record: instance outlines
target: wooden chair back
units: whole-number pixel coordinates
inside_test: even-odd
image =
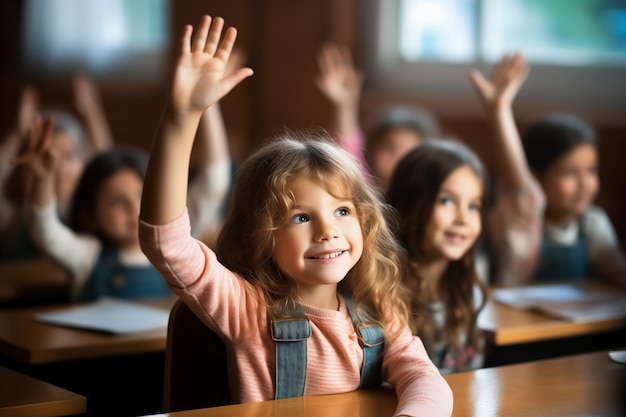
[[[228,379],[227,354],[225,346],[220,337],[203,323],[198,318],[181,300],[177,300],[171,311],[168,325],[165,370],[164,393],[164,411],[170,412],[226,405],[231,404],[231,398]]]

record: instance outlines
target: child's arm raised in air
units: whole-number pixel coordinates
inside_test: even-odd
[[[32,123],[29,133],[28,148],[24,153],[14,159],[13,163],[17,165],[24,165],[30,176],[30,188],[27,194],[31,210],[28,218],[30,234],[33,240],[42,250],[59,264],[68,270],[72,278],[72,294],[77,295],[79,290],[88,278],[95,264],[100,248],[98,240],[94,236],[78,235],[68,227],[62,223],[57,213],[55,201],[55,169],[58,162],[52,138],[52,133],[54,125],[54,116],[49,117],[44,124],[40,116],[36,116]]]
[[[94,82],[84,74],[77,74],[73,80],[75,103],[77,111],[81,115],[87,129],[90,145],[94,151],[102,151],[110,149],[114,144],[113,136],[104,109],[100,92],[98,88]]]
[[[338,46],[332,43],[328,43],[322,47],[318,54],[319,74],[315,81],[318,88],[333,105],[336,130],[341,139],[348,138],[360,132],[359,113],[359,107],[363,77],[363,73],[354,67],[350,53],[347,48]]]
[[[221,226],[221,211],[227,197],[231,180],[231,159],[229,139],[221,109],[220,103],[216,102],[205,111],[201,119],[192,151],[191,159],[192,169],[195,173],[190,182],[188,192],[188,207],[193,236],[200,239],[207,239],[212,240]],[[233,48],[224,73],[225,77],[242,67],[245,61],[245,54],[241,49]]]
[[[226,30],[223,40],[220,40],[224,23],[223,19],[204,16],[197,31],[192,39],[193,28],[189,25],[185,26],[181,39],[181,49],[172,80],[169,98],[152,148],[144,184],[140,217],[145,221],[152,224],[163,224],[175,219],[185,212],[187,197],[188,171],[195,134],[204,111],[223,97],[242,80],[253,74],[250,68],[241,68],[226,76],[224,74],[237,34],[236,29],[231,27]]]
[[[528,76],[529,68],[522,55],[504,55],[494,70],[491,80],[485,79],[482,74],[475,70],[470,73],[470,78],[484,106],[495,133],[494,151],[497,163],[496,169],[500,178],[498,202],[490,216],[489,227],[493,247],[498,255],[499,270],[495,275],[495,281],[505,285],[527,283],[530,278],[538,260],[545,200],[545,196],[530,171],[515,122],[512,109],[513,100]]]
[[[324,96],[331,102],[333,109],[335,136],[338,144],[352,155],[365,167],[364,152],[364,139],[359,120],[359,112],[361,91],[364,75],[354,67],[350,53],[347,48],[338,46],[332,43],[328,43],[322,47],[317,56],[319,73],[315,80],[315,83]]]
[[[473,69],[470,73],[470,79],[487,113],[488,118],[494,129],[496,137],[495,148],[497,167],[504,189],[508,191],[519,191],[528,185],[531,175],[521,143],[520,137],[516,126],[512,109],[513,101],[519,90],[527,78],[529,72],[529,68],[522,54],[504,56],[494,69],[491,80],[487,80],[479,71]]]

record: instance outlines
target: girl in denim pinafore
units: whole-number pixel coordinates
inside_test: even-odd
[[[33,174],[33,187],[30,199],[29,228],[34,242],[49,256],[68,270],[72,280],[70,288],[72,300],[89,301],[105,296],[129,299],[172,297],[171,293],[158,272],[141,251],[138,236],[138,220],[141,196],[148,154],[138,149],[118,146],[95,155],[86,166],[77,184],[69,210],[68,225],[62,222],[57,214],[56,197],[53,185],[57,149],[52,145],[51,138],[54,117],[48,118],[44,126],[39,116],[33,124],[31,131],[31,144],[29,150],[17,161]]]
[[[499,265],[493,276],[493,282],[500,285],[522,285],[530,283],[555,281],[576,282],[597,278],[626,286],[626,260],[620,250],[616,234],[609,218],[602,208],[594,205],[599,189],[598,154],[594,129],[579,117],[565,113],[552,113],[533,122],[520,138],[511,109],[513,100],[529,74],[530,68],[521,54],[503,56],[495,68],[490,81],[477,71],[471,72],[471,79],[484,105],[495,133],[493,146],[499,153],[496,158],[498,177],[498,198],[491,216],[490,237],[494,257]]]

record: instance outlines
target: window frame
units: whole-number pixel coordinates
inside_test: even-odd
[[[479,57],[472,63],[404,62],[397,51],[399,0],[362,0],[360,20],[363,44],[362,57],[366,75],[365,92],[374,96],[392,96],[409,100],[416,100],[432,109],[442,116],[463,117],[477,117],[483,114],[468,76],[469,69],[476,68],[488,77],[494,64]],[[626,66],[593,65],[585,67],[532,63],[530,75],[515,101],[516,111],[528,118],[535,118],[548,112],[559,111],[571,112],[582,116],[593,123],[626,125]]]

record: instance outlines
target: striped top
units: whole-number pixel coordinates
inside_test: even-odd
[[[191,237],[188,213],[184,214],[167,224],[157,226],[140,222],[139,232],[142,249],[164,277],[169,286],[195,313],[211,329],[221,335],[229,352],[231,394],[234,401],[242,403],[274,399],[275,346],[270,334],[268,316],[261,292],[248,282],[219,263],[213,251],[201,242]],[[312,335],[307,341],[307,375],[305,395],[334,394],[356,390],[359,384],[363,352],[342,297],[338,297],[340,304],[338,311],[306,306],[304,310],[311,322]],[[409,327],[398,329],[398,324],[386,323],[391,332],[400,330],[394,339],[386,342],[383,361],[383,379],[396,389],[398,404],[395,415],[426,416],[451,416],[453,402],[450,388],[428,356],[420,339],[411,335]]]

